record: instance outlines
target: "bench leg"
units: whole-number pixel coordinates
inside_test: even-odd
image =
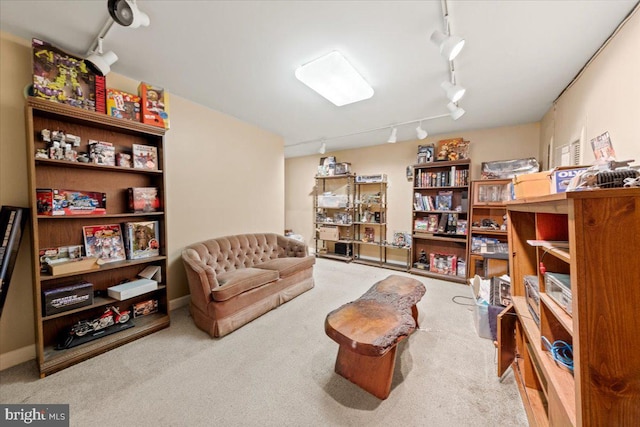
[[[419,329],[418,318],[418,312],[417,305],[413,305],[411,308],[412,314],[412,316],[415,322],[416,327],[414,328]]]
[[[390,350],[383,355],[377,357],[362,355],[354,352],[347,347],[341,345],[339,348],[335,368],[335,372],[357,385],[366,391],[381,399],[386,399],[389,395],[394,371],[396,351],[397,346],[394,345]]]

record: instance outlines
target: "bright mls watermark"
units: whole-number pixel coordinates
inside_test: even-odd
[[[27,426],[50,427],[69,427],[69,404],[38,404],[34,405],[24,404],[0,404],[0,425],[5,426]]]

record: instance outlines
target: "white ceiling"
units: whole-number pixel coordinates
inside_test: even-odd
[[[286,157],[315,154],[323,137],[327,139],[327,151],[387,143],[389,128],[350,136],[345,135],[447,113],[446,98],[439,84],[449,78],[448,64],[428,38],[434,29],[443,29],[441,1],[140,1],[137,6],[151,17],[150,27],[134,29],[114,25],[105,40],[105,50],[114,50],[120,58],[111,70],[127,77],[165,87],[169,92],[284,136]],[[456,81],[468,90],[460,105],[467,113],[457,121],[446,117],[423,122],[423,126],[431,135],[539,121],[557,97],[636,4],[638,0],[474,1],[448,0],[451,32],[466,38],[466,46],[455,60]],[[40,38],[75,54],[85,54],[108,17],[107,1],[20,1],[0,0],[0,30],[28,39]],[[295,68],[334,49],[340,50],[376,90],[372,99],[341,107],[335,106],[299,82],[294,75]],[[398,127],[398,141],[415,140],[415,123]]]

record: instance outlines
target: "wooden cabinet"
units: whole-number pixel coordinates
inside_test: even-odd
[[[349,262],[353,259],[354,219],[354,209],[355,175],[351,174],[343,175],[321,176],[315,177],[314,200],[315,224],[316,231],[315,248],[316,257],[330,258]]]
[[[468,233],[469,238],[467,259],[468,267],[468,279],[477,275],[488,278],[508,273],[508,254],[506,208],[505,203],[512,199],[512,179],[493,179],[491,180],[475,180],[471,182],[471,195],[470,199]]]
[[[466,280],[468,208],[469,173],[470,159],[454,161],[444,161],[414,165],[414,193],[412,215],[413,232],[411,257],[412,263],[411,273],[462,283]]]
[[[27,151],[32,234],[33,284],[37,360],[41,376],[47,375],[168,326],[170,322],[168,309],[167,286],[167,239],[164,191],[163,148],[164,129],[112,117],[48,101],[31,98],[26,104],[27,132]],[[159,256],[106,263],[97,268],[52,276],[41,271],[39,254],[41,249],[83,244],[83,227],[139,221],[157,221],[159,225]],[[80,137],[81,141],[78,151],[87,151],[87,140],[106,141],[113,143],[116,153],[131,153],[133,144],[152,146],[157,150],[158,170],[148,170],[36,157],[37,150],[46,150],[48,144],[41,139],[42,129],[57,130]],[[156,313],[138,317],[132,320],[134,327],[70,348],[59,350],[55,349],[70,328],[79,321],[99,318],[109,306],[115,306],[121,310],[131,310],[133,304],[155,299],[159,308]],[[38,214],[37,189],[60,189],[106,193],[106,214],[100,215],[81,214],[54,216]],[[79,283],[85,281],[93,285],[93,304],[45,316],[43,293]],[[160,267],[161,278],[157,289],[132,298],[119,301],[108,296],[107,288],[125,281],[136,279],[138,274],[148,266]],[[130,187],[158,187],[160,210],[132,214],[128,205],[128,191]]]
[[[563,193],[507,203],[509,229],[510,269],[513,305],[499,316],[498,328],[499,344],[498,375],[512,365],[527,414],[531,425],[623,426],[636,425],[640,417],[640,332],[640,318],[637,311],[640,306],[640,266],[636,260],[640,249],[640,189],[605,189],[589,191]],[[555,362],[542,339],[551,342],[564,341],[573,347],[573,372]],[[557,295],[548,276],[550,272],[570,275],[570,294]],[[532,298],[531,281],[538,283],[537,298]]]

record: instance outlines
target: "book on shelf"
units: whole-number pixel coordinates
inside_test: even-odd
[[[159,221],[140,221],[138,222],[128,222],[124,223],[124,238],[126,255],[128,259],[138,259],[158,256],[160,251],[159,234]]]
[[[158,158],[157,147],[139,144],[132,144],[133,158],[133,164],[134,168],[152,170],[158,170]]]
[[[125,260],[126,258],[121,228],[119,224],[107,224],[105,225],[83,226],[83,235],[85,248],[85,252],[88,257],[96,257],[99,264]]]
[[[440,216],[440,220],[438,226],[437,232],[440,233],[445,233],[447,229],[448,219],[449,219],[447,214],[443,214],[441,215]]]

